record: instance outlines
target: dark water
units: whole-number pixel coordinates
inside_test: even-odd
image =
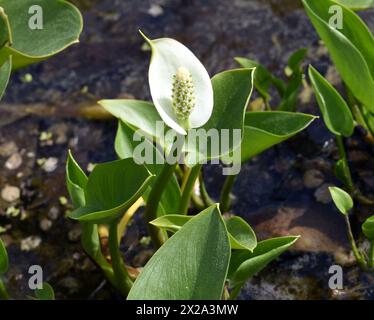
[[[140,99],[149,99],[147,76],[149,52],[142,50],[143,41],[138,32],[139,28],[151,38],[167,36],[178,39],[194,51],[212,75],[223,70],[238,67],[232,57],[248,56],[261,62],[278,75],[282,75],[289,54],[302,47],[310,49],[306,63],[312,63],[324,72],[328,71],[330,63],[328,56],[320,47],[318,39],[301,6],[299,1],[202,0],[81,0],[76,2],[84,12],[85,28],[80,43],[48,61],[15,73],[0,108],[0,144],[13,141],[23,161],[18,169],[10,170],[3,168],[9,156],[0,154],[0,185],[14,185],[21,189],[21,199],[13,204],[22,212],[16,217],[5,216],[10,204],[0,199],[0,225],[10,227],[1,235],[9,246],[11,269],[8,275],[10,290],[20,298],[26,291],[27,268],[31,264],[43,265],[47,280],[54,284],[59,298],[88,298],[102,282],[101,276],[85,257],[80,248],[77,225],[63,216],[70,207],[61,204],[59,198],[66,195],[64,176],[64,164],[67,148],[71,149],[84,168],[89,164],[115,159],[113,141],[116,128],[115,121],[89,120],[101,116],[95,107],[95,101],[102,98],[133,97]],[[290,141],[263,154],[244,166],[234,188],[235,198],[233,212],[243,217],[255,227],[260,239],[289,234],[301,234],[302,238],[296,246],[297,251],[285,255],[259,276],[250,281],[241,298],[265,298],[299,299],[332,298],[327,286],[329,266],[334,263],[333,254],[338,252],[345,262],[347,246],[343,221],[330,203],[326,204],[316,201],[315,193],[318,188],[305,188],[303,180],[306,171],[317,168],[323,175],[323,183],[337,184],[332,173],[332,165],[337,156],[331,137],[320,121],[316,121],[308,130]],[[373,148],[363,143],[357,133],[348,143],[355,177],[363,191],[373,194],[372,164]],[[146,234],[138,216],[122,245],[132,266],[142,266],[151,252],[149,248],[140,244],[139,239]],[[372,280],[368,275],[360,275],[355,268],[347,266],[347,297],[373,297]],[[220,167],[208,166],[205,171],[209,191],[217,201],[222,180]],[[30,252],[20,251],[21,241],[30,236],[39,236],[42,243]],[[49,173],[39,167],[37,159],[57,158],[57,168]],[[299,105],[300,111],[318,114],[316,104],[311,100]],[[357,232],[360,220],[369,214],[367,208],[361,208],[353,220]],[[41,132],[53,132],[52,144],[40,141]],[[361,14],[374,31],[374,12]],[[40,225],[46,219],[53,223],[50,229],[42,232]],[[109,290],[102,290],[94,297],[109,298]],[[22,81],[28,72],[34,77],[31,83]],[[59,213],[56,219],[51,219],[51,211]]]

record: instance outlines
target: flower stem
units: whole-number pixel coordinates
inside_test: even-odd
[[[187,173],[188,175],[182,192],[182,196],[179,208],[179,213],[182,214],[186,215],[188,211],[190,201],[193,190],[196,180],[197,180],[201,170],[202,166],[201,164],[198,164],[193,167]]]
[[[160,229],[150,224],[151,221],[157,218],[157,211],[162,194],[166,186],[173,174],[175,170],[177,163],[173,164],[165,163],[163,170],[157,178],[153,186],[148,199],[146,209],[144,213],[145,218],[147,223],[148,230],[151,238],[156,248],[160,248],[165,241],[164,236]]]
[[[347,233],[350,244],[351,244],[352,250],[359,266],[365,271],[367,270],[367,264],[365,260],[361,254],[360,253],[357,247],[352,231],[350,222],[349,217],[348,215],[344,215],[347,229]]]
[[[231,203],[230,194],[236,179],[237,175],[228,175],[225,181],[221,192],[220,203],[220,208],[222,213],[226,212],[230,209]]]
[[[119,289],[125,298],[127,296],[133,284],[130,278],[126,268],[123,262],[119,248],[118,239],[118,225],[117,220],[110,225],[109,232],[109,248],[111,256],[112,261],[112,265],[115,277],[117,280]]]
[[[0,281],[0,298],[4,300],[9,300],[10,298],[10,297],[8,293],[2,280],[1,278]]]

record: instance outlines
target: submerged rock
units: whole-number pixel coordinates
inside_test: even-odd
[[[3,189],[2,188],[1,195],[2,199],[10,203],[14,202],[20,198],[21,192],[19,188],[15,186],[6,185]]]

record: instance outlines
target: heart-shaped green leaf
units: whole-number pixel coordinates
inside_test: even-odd
[[[330,0],[302,0],[307,13],[319,35],[324,42],[336,67],[344,81],[359,100],[373,112],[374,112],[374,74],[374,39],[370,31],[358,15],[346,7],[341,6],[342,13],[338,18],[340,17],[342,24],[342,28],[337,28],[330,24],[330,19],[334,18],[332,14],[329,9],[338,3]]]
[[[233,139],[234,130],[243,130],[245,112],[251,96],[253,88],[253,69],[235,69],[223,72],[216,75],[212,78],[213,89],[214,93],[214,105],[213,112],[208,122],[202,128],[207,135],[207,139],[188,139],[186,149],[189,152],[186,158],[186,163],[192,166],[198,163],[203,163],[207,160],[214,159],[229,153],[237,147],[241,143],[241,139]],[[209,136],[209,132],[217,132],[220,134],[225,131],[231,134],[228,145],[221,144],[220,148],[216,148],[212,147],[213,142],[217,143],[217,141],[211,138],[216,135]],[[190,132],[187,137],[191,137]]]
[[[231,249],[237,249],[253,251],[257,244],[256,236],[253,230],[246,221],[239,217],[235,216],[225,221],[227,229],[229,233],[229,237]],[[187,222],[191,220],[192,216],[180,215],[175,214],[171,214],[160,217],[150,222],[153,225],[159,228],[167,230],[172,232],[176,232],[180,230]]]
[[[336,2],[346,6],[354,10],[361,10],[370,8],[374,7],[374,0],[335,0]]]
[[[0,51],[0,61],[6,60],[9,55],[13,55],[13,70],[45,59],[61,51],[72,44],[78,42],[79,36],[82,30],[82,18],[80,12],[70,2],[59,0],[0,0],[0,6],[3,8],[9,19],[13,41],[12,45],[5,45]]]
[[[374,216],[371,216],[363,223],[362,228],[363,232],[367,239],[371,240],[369,241],[374,241]]]
[[[0,68],[0,100],[1,100],[4,94],[9,81],[10,76],[12,67],[12,56],[9,56],[8,58],[3,64]]]
[[[7,272],[9,264],[7,251],[4,244],[0,238],[0,275],[4,274]]]
[[[348,215],[350,210],[353,208],[353,201],[351,197],[348,193],[341,189],[337,187],[329,187],[329,190],[334,203],[340,212],[344,215]]]
[[[151,141],[143,138],[134,136],[135,131],[130,126],[120,120],[115,141],[115,149],[117,154],[121,159],[130,158],[132,157],[137,163],[145,165],[150,172],[156,176],[160,174],[164,166],[165,161],[166,161],[161,153],[154,145]],[[163,191],[159,207],[159,211],[158,216],[177,212],[179,208],[179,203],[181,199],[181,193],[178,182],[175,176],[173,176],[168,183]],[[145,196],[145,200],[147,200],[147,193]]]
[[[184,225],[182,229],[174,235],[154,254],[136,280],[128,296],[128,300],[217,300],[221,298],[230,258],[230,246],[226,228],[217,204],[201,212]]]
[[[109,223],[121,217],[147,189],[154,177],[144,166],[136,164],[133,159],[129,159],[119,160],[107,163],[96,165],[88,180],[85,195],[85,206],[79,208],[73,211],[69,217],[81,221],[96,223]]]
[[[322,114],[325,123],[327,127],[333,134],[348,137],[352,135],[354,128],[354,122],[352,114],[347,104],[335,88],[315,69],[311,66],[309,66],[309,76],[315,92],[316,98]]]
[[[270,111],[268,112],[247,112],[245,119],[244,135],[241,147],[241,161],[245,162],[257,155],[273,146],[286,140],[305,129],[313,122],[316,117],[308,114],[278,111]]]
[[[42,289],[36,289],[35,292],[35,298],[38,300],[55,300],[55,296],[53,287],[47,283],[45,281],[42,285]]]
[[[228,277],[230,280],[230,285],[234,287],[243,285],[247,280],[249,278],[255,275],[267,266],[272,261],[278,257],[297,241],[298,236],[292,236],[288,237],[284,237],[269,239],[258,243],[257,246],[252,253],[243,250],[237,251],[233,251],[230,262],[230,267]]]

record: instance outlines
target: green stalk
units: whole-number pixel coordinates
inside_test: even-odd
[[[238,285],[234,287],[231,292],[228,298],[228,300],[235,300],[239,294],[241,290],[241,285]]]
[[[374,241],[372,241],[370,246],[369,253],[369,264],[368,262],[369,268],[374,268]]]
[[[0,298],[4,300],[9,300],[10,298],[10,297],[1,278],[0,279]]]
[[[112,261],[112,265],[115,277],[117,280],[117,284],[123,296],[126,297],[131,289],[133,283],[131,279],[123,262],[119,248],[118,233],[118,225],[117,220],[110,225],[109,232],[109,248],[111,256]]]
[[[359,251],[356,244],[352,231],[350,222],[349,217],[348,215],[344,215],[347,229],[347,233],[350,244],[351,244],[352,250],[359,266],[365,271],[367,270],[367,264],[365,260]]]
[[[341,136],[336,135],[336,140],[338,149],[340,156],[344,163],[344,176],[345,176],[347,180],[345,184],[348,191],[360,204],[367,205],[372,205],[374,204],[374,200],[368,198],[361,193],[356,187],[353,181],[349,166],[345,149],[343,139]]]
[[[226,212],[230,209],[231,203],[230,194],[236,179],[237,175],[228,175],[225,181],[221,192],[220,203],[220,208],[222,213]]]
[[[199,184],[200,194],[203,201],[205,205],[205,207],[207,207],[211,206],[215,204],[214,200],[212,200],[208,193],[206,189],[205,183],[203,179],[203,175],[204,174],[200,173],[199,178]]]
[[[341,159],[344,163],[344,174],[347,180],[347,188],[350,193],[354,193],[355,189],[354,182],[353,184],[352,176],[350,171],[346,153],[342,136],[336,135],[336,140],[339,153]]]
[[[193,193],[193,189],[198,178],[202,167],[202,164],[197,164],[188,171],[188,175],[183,189],[182,194],[181,200],[179,208],[179,213],[182,214],[186,215],[188,212],[189,205],[192,193]]]
[[[156,180],[149,195],[146,208],[144,215],[146,220],[149,233],[152,240],[154,244],[157,249],[162,246],[165,241],[164,236],[160,229],[150,224],[151,221],[157,218],[157,211],[162,194],[167,184],[171,178],[176,168],[177,164],[170,164],[166,162],[162,171]]]
[[[84,251],[90,258],[103,272],[105,276],[110,283],[115,286],[116,282],[112,267],[105,258],[102,253],[101,248],[100,240],[97,228],[99,227],[95,224],[87,223],[81,223],[82,229],[82,246]]]
[[[201,198],[201,197],[197,195],[197,194],[193,192],[191,195],[191,200],[195,208],[200,211],[204,210],[206,208],[205,204]]]

